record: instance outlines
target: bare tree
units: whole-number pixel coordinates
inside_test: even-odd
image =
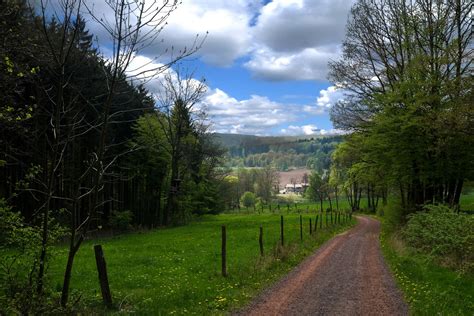
[[[46,14],[46,4],[41,0],[42,19],[39,27],[45,40],[48,54],[53,63],[49,69],[54,80],[53,86],[42,86],[44,93],[49,99],[50,107],[43,110],[49,119],[48,129],[40,136],[44,137],[48,155],[44,159],[41,178],[36,181],[38,188],[30,189],[32,193],[41,195],[43,201],[38,210],[42,215],[42,233],[37,282],[37,293],[41,294],[43,290],[43,281],[46,263],[51,205],[54,199],[62,198],[56,191],[57,183],[65,157],[66,152],[80,122],[80,118],[76,111],[77,105],[74,97],[66,101],[65,90],[69,87],[71,80],[65,69],[70,60],[72,50],[76,42],[77,28],[70,29],[72,21],[79,18],[80,6],[80,1],[71,0],[58,2],[58,8],[62,15],[62,23],[56,31],[59,36],[59,42],[51,37]]]
[[[412,75],[413,63],[423,58],[427,59],[424,74],[432,79],[428,91],[436,95],[447,81],[455,81],[446,97],[453,99],[469,89],[468,83],[461,79],[467,76],[472,66],[472,58],[474,51],[472,45],[472,5],[469,0],[451,0],[441,1],[419,0],[410,1],[404,0],[359,0],[352,8],[347,26],[346,38],[343,44],[343,58],[329,63],[330,70],[329,77],[336,85],[348,91],[345,100],[338,103],[331,111],[331,117],[337,127],[349,130],[361,130],[370,125],[371,118],[382,109],[376,96],[391,91],[402,83],[413,79]]]

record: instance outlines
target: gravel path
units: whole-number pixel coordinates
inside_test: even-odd
[[[408,309],[390,273],[383,260],[379,245],[380,222],[367,217],[357,217],[359,223],[355,228],[330,240],[275,285],[266,291],[245,309],[237,313],[237,315],[383,315],[408,315]]]

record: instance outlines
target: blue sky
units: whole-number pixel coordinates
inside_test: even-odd
[[[327,80],[327,63],[332,59],[340,58],[341,44],[344,37],[346,23],[352,0],[228,0],[184,0],[168,19],[168,23],[156,43],[141,51],[134,62],[136,67],[146,63],[170,46],[181,48],[190,45],[197,34],[203,35],[209,32],[203,45],[190,61],[185,62],[185,68],[195,69],[195,79],[205,78],[208,89],[202,101],[213,124],[213,130],[217,132],[266,135],[292,135],[336,133],[329,119],[329,108],[344,95]],[[94,3],[95,9],[106,17],[110,14],[99,0],[87,0]],[[159,77],[148,83],[149,91],[159,94]],[[101,30],[90,24],[91,31],[101,39]]]

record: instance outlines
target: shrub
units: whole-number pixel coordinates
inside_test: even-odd
[[[113,211],[110,217],[109,222],[113,230],[126,231],[130,229],[133,218],[133,214],[130,210],[127,210],[123,211]]]
[[[440,205],[427,205],[422,212],[415,213],[408,216],[408,221],[406,227],[402,230],[402,235],[407,244],[421,251],[429,254],[441,259],[444,263],[458,267],[470,269],[474,268],[474,216],[455,212],[447,207]]]
[[[256,201],[256,197],[254,193],[248,191],[244,193],[241,198],[241,204],[245,207],[251,207],[255,205]]]
[[[36,290],[37,280],[37,272],[39,256],[41,245],[41,228],[26,222],[19,212],[14,211],[4,200],[0,199],[0,315],[12,315],[45,314],[54,313],[55,309],[51,291],[45,286],[44,292],[39,294]],[[64,235],[65,231],[51,216],[48,233],[48,255],[47,259],[54,256],[55,252],[51,245],[58,241]],[[48,282],[45,276],[44,282]]]

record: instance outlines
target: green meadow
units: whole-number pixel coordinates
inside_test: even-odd
[[[108,275],[114,303],[113,309],[106,311],[110,313],[120,312],[159,315],[170,314],[221,314],[243,306],[260,291],[286,273],[316,248],[336,234],[355,224],[355,218],[339,225],[329,223],[327,229],[324,221],[323,230],[319,226],[313,235],[309,235],[309,219],[312,219],[313,227],[316,214],[302,214],[303,222],[303,242],[300,238],[300,215],[295,213],[284,214],[284,247],[280,247],[280,214],[256,214],[250,215],[228,214],[202,217],[186,226],[125,234],[114,237],[86,241],[76,256],[72,280],[72,302],[77,301],[75,308],[81,312],[105,312],[99,288],[93,245],[102,244],[107,264]],[[51,285],[59,294],[67,253],[66,247],[58,249],[49,267],[48,274]],[[227,247],[228,277],[221,277],[221,225],[227,225]],[[260,226],[263,226],[264,256],[260,256],[258,239]]]

